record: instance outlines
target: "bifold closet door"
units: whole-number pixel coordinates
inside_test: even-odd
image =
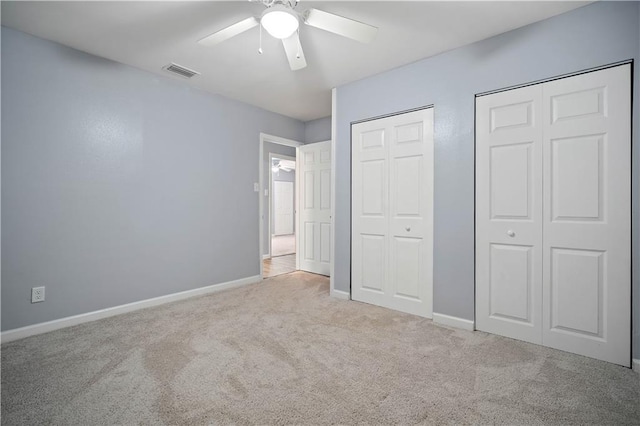
[[[539,86],[532,86],[478,98],[476,104],[476,329],[539,344],[542,340],[542,124],[540,117],[542,110],[542,94]]]
[[[421,110],[356,124],[352,128],[352,299],[426,317],[432,317],[433,201],[433,108]]]
[[[478,329],[548,346],[626,366],[630,366],[631,200],[631,132],[630,65],[623,65],[477,98],[476,103],[476,324]]]

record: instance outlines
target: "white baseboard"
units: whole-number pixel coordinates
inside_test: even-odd
[[[334,289],[330,289],[330,296],[339,299],[346,300],[350,300],[350,293],[348,292],[343,291]]]
[[[632,359],[632,368],[636,373],[640,374],[640,359]]]
[[[433,322],[437,324],[473,331],[475,327],[474,321],[442,314],[437,313],[433,313]]]
[[[101,319],[159,305],[229,289],[255,283],[260,281],[260,276],[249,277],[227,282],[158,297],[81,314],[41,323],[5,331],[0,334],[0,341],[4,343],[76,325]]]
[[[263,254],[262,259],[265,260],[271,258],[270,254]]]

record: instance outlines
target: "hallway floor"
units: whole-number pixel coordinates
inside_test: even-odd
[[[263,274],[264,278],[273,277],[279,275],[288,273],[296,271],[296,257],[295,253],[290,255],[280,256],[269,259],[265,259],[263,262]]]

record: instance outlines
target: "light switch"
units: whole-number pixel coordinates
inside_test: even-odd
[[[255,182],[254,185],[254,192],[259,192],[260,186],[259,188],[259,183]]]

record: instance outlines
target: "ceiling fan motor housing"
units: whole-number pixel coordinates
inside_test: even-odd
[[[275,4],[264,11],[261,17],[260,23],[267,31],[272,36],[279,39],[285,39],[292,35],[299,28],[299,19],[298,15],[291,7],[284,4]]]

